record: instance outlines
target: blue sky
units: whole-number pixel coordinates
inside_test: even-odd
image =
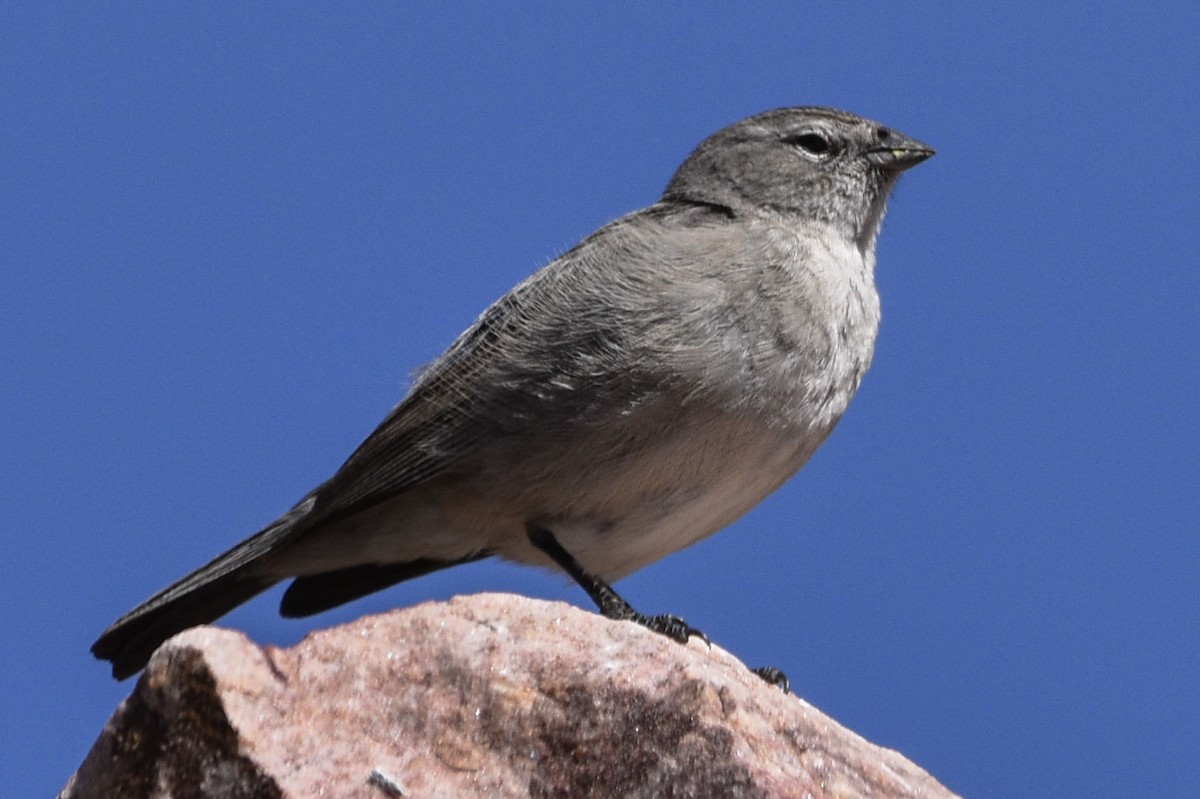
[[[460,4],[262,5],[220,4],[8,5],[0,13],[0,291],[2,535],[0,740],[7,796],[51,795],[75,768],[132,682],[117,684],[86,649],[99,631],[136,602],[258,528],[330,474],[403,394],[410,376],[506,288],[607,220],[653,201],[689,149],[720,126],[773,106],[826,103],[870,116],[937,147],[938,156],[905,176],[893,199],[878,253],[884,320],[874,366],[843,423],[801,475],[731,528],[618,584],[640,610],[679,613],[749,663],[783,667],[798,693],[870,739],[903,752],[965,795],[1181,796],[1192,790],[1200,738],[1199,301],[1196,248],[1200,70],[1194,50],[1200,19],[1196,4],[1157,4],[1154,13],[1085,7],[866,4],[515,6]],[[261,641],[291,643],[310,630],[376,611],[466,592],[501,590],[589,605],[579,590],[550,574],[485,562],[421,579],[308,621],[278,618],[276,590],[224,619]]]

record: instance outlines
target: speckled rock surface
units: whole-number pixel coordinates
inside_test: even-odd
[[[507,595],[483,594],[398,610],[313,634],[292,649],[258,648],[239,633],[207,626],[190,630],[164,643],[60,796],[69,797],[422,797],[948,797],[953,795],[900,754],[872,745],[804,702],[762,682],[728,653],[695,640],[685,647],[629,623],[613,622],[571,606]]]

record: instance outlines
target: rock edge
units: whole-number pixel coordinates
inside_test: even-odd
[[[869,743],[800,699],[766,685],[724,650],[695,641],[684,647],[632,624],[610,621],[572,606],[501,594],[482,594],[398,610],[311,634],[293,648],[257,647],[240,633],[213,627],[192,628],[163,644],[128,697],[119,707],[59,799],[91,797],[345,797],[377,799],[392,797],[951,797],[951,793],[900,754]]]

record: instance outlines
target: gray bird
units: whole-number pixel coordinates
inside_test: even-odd
[[[419,376],[409,394],[334,474],[275,522],[119,618],[91,647],[120,680],[140,670],[160,643],[180,630],[215,619],[282,580],[293,579],[280,604],[286,618],[312,615],[419,575],[492,556],[565,571],[586,590],[606,617],[632,620],[682,642],[699,632],[674,616],[642,616],[612,590],[608,583],[710,535],[741,516],[795,473],[834,429],[871,362],[881,311],[873,277],[877,233],[898,174],[934,154],[930,147],[870,120],[821,106],[771,110],[724,128],[701,143],[676,172],[659,201],[604,226],[501,297]],[[782,682],[781,673],[763,670],[764,678]]]

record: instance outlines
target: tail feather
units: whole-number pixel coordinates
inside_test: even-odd
[[[301,576],[294,580],[282,596],[280,614],[288,618],[299,618],[322,612],[404,581],[440,570],[490,557],[492,552],[485,550],[454,560],[421,559],[395,564],[366,564],[313,575]]]
[[[290,539],[298,524],[312,509],[315,500],[311,496],[266,528],[160,592],[114,622],[93,644],[91,651],[97,658],[112,662],[114,678],[125,679],[140,670],[160,644],[168,638],[190,627],[211,622],[278,582],[281,578],[256,572],[250,567]]]
[[[99,659],[111,661],[113,677],[122,680],[139,672],[163,641],[188,628],[213,621],[271,586],[276,580],[242,580],[229,577],[205,584],[186,594],[144,612],[137,610],[116,622],[100,636],[90,650]]]

